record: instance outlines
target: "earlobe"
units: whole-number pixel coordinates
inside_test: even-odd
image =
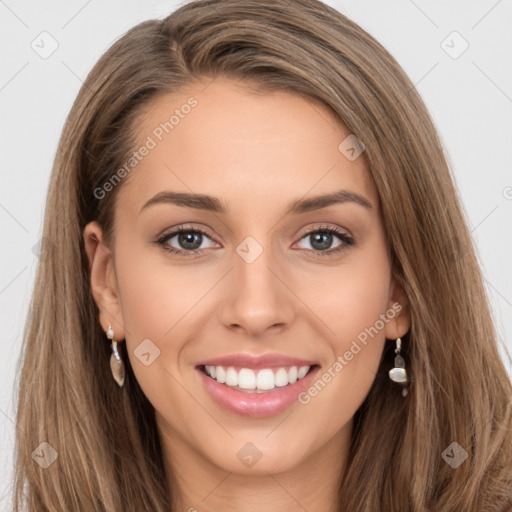
[[[88,259],[89,279],[91,288],[91,292],[100,312],[100,316],[99,320],[106,333],[110,324],[114,332],[116,342],[125,338],[125,330],[123,326],[123,321],[112,252],[104,243],[103,231],[98,222],[94,221],[86,225],[84,232],[85,251]]]
[[[411,322],[410,313],[410,305],[407,295],[403,286],[395,276],[393,278],[390,289],[390,294],[388,302],[388,306],[387,315],[390,319],[385,328],[385,337],[388,339],[395,339],[403,337],[409,330]]]

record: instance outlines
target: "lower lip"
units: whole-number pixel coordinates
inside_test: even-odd
[[[276,387],[272,390],[265,392],[255,393],[239,391],[228,386],[220,383],[205,374],[201,369],[197,368],[206,389],[215,402],[225,409],[238,415],[256,418],[260,418],[269,417],[283,412],[295,402],[300,394],[308,388],[319,368],[318,366],[311,369],[306,376],[292,384],[281,387]]]

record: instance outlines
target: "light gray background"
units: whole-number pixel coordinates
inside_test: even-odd
[[[63,124],[83,80],[102,53],[129,28],[146,19],[164,17],[182,3],[172,1],[146,1],[138,0],[101,2],[97,0],[49,1],[44,2],[0,0],[0,103],[1,107],[0,270],[0,338],[2,381],[0,392],[0,510],[10,510],[12,452],[15,432],[14,419],[13,383],[24,323],[38,259],[33,249],[40,239],[46,191],[52,163]],[[508,0],[455,1],[397,0],[382,2],[375,0],[326,1],[358,23],[381,42],[401,64],[419,90],[436,123],[465,206],[472,233],[477,243],[501,341],[502,354],[512,351],[512,115],[512,29],[512,2]],[[52,38],[59,44],[57,50],[44,60],[32,49],[32,44],[41,52],[51,50]],[[507,369],[512,377],[512,364],[505,358]],[[470,47],[458,57],[466,40]],[[44,30],[52,36],[40,35]]]

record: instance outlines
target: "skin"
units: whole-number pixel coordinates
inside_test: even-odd
[[[232,80],[218,78],[208,86],[198,83],[181,92],[159,98],[139,121],[139,147],[162,121],[194,95],[199,104],[142,160],[120,186],[116,203],[115,245],[106,247],[101,228],[95,221],[85,226],[84,239],[90,265],[91,289],[100,310],[100,321],[105,332],[111,323],[116,340],[122,341],[140,386],[155,409],[167,467],[178,478],[180,510],[215,511],[335,511],[340,472],[344,467],[355,413],[373,384],[384,345],[407,333],[410,321],[403,289],[393,280],[376,191],[363,155],[351,162],[337,148],[350,133],[320,104],[283,91],[258,96]],[[194,367],[201,360],[242,352],[251,354],[276,353],[317,361],[324,372],[364,329],[370,327],[397,301],[405,307],[306,405],[296,403],[283,413],[267,418],[247,418],[226,411],[212,401]],[[163,190],[200,193],[216,196],[230,207],[226,215],[168,204],[155,204],[139,212],[146,201]],[[209,234],[196,244],[205,250],[199,257],[173,256],[154,242],[173,227],[191,223]],[[351,201],[303,213],[283,216],[289,202],[342,189],[361,195],[373,206],[369,209]],[[331,256],[313,254],[320,251],[306,232],[323,225],[332,226],[353,237],[355,244]],[[249,235],[264,249],[260,256],[249,265],[235,249]],[[148,338],[161,353],[149,366],[143,365],[133,351]],[[252,442],[263,456],[253,467],[246,467],[236,455],[247,442]],[[333,234],[329,251],[345,243]],[[175,236],[167,244],[186,251]]]

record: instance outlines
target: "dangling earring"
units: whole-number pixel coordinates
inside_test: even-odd
[[[125,369],[124,364],[119,354],[117,347],[117,341],[114,340],[114,333],[110,324],[108,330],[106,333],[107,337],[113,342],[111,343],[112,353],[110,359],[110,365],[113,376],[119,387],[122,387],[124,383],[125,373]]]
[[[405,361],[401,354],[401,338],[397,338],[396,343],[395,353],[394,366],[389,372],[389,378],[394,382],[402,386],[404,386],[402,390],[402,396],[404,397],[408,394],[408,390],[406,386],[409,380],[408,381],[407,373],[405,367]]]

